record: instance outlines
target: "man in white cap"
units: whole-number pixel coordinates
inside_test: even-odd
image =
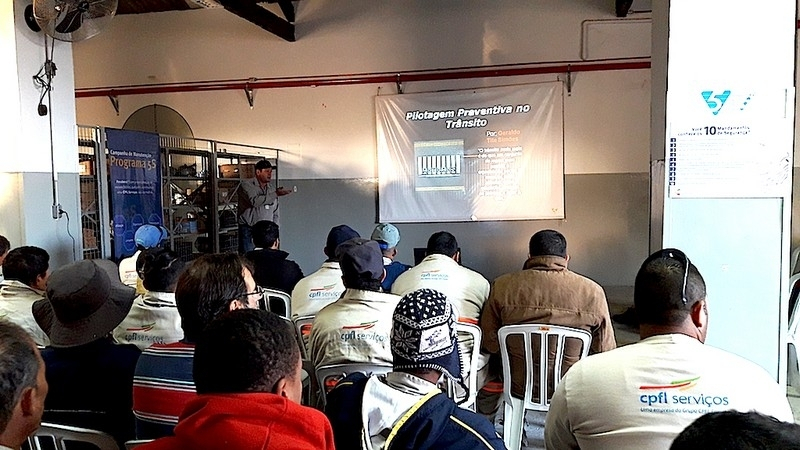
[[[393,283],[401,274],[412,267],[395,260],[397,253],[397,246],[400,240],[399,230],[393,225],[389,223],[381,223],[376,226],[371,235],[371,239],[378,242],[383,255],[383,262],[386,275],[381,284],[382,289],[386,292],[390,292]]]

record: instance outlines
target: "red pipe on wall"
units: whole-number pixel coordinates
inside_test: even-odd
[[[478,78],[487,78],[545,74],[577,72],[650,69],[651,65],[648,59],[614,62],[574,62],[535,66],[506,66],[444,70],[416,71],[393,73],[370,73],[333,75],[314,77],[297,77],[244,80],[228,80],[180,83],[89,88],[80,88],[75,90],[75,97],[80,98],[167,93],[227,90],[286,88],[387,83],[397,83],[419,81],[433,81]]]

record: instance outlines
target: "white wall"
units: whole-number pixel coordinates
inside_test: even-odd
[[[194,81],[402,71],[487,65],[579,60],[582,20],[613,18],[613,6],[600,1],[469,1],[417,2],[320,0],[298,3],[297,42],[288,43],[223,10],[201,10],[114,17],[111,27],[95,38],[74,45],[76,88]],[[282,178],[367,178],[375,176],[375,126],[373,98],[377,93],[396,93],[394,84],[264,90],[256,91],[254,110],[248,108],[244,91],[229,91],[121,97],[120,117],[116,117],[107,98],[79,99],[77,103],[78,123],[120,127],[128,115],[143,105],[158,103],[173,107],[187,118],[196,136],[281,148],[291,151]],[[575,74],[573,93],[566,100],[566,170],[568,174],[647,172],[648,162],[649,71],[645,70]],[[549,76],[404,84],[406,93],[556,79],[557,75]]]
[[[374,73],[511,64],[575,61],[580,60],[582,21],[614,19],[613,2],[602,0],[446,0],[442,1],[340,0],[298,1],[297,42],[289,43],[223,10],[201,10],[114,17],[109,29],[94,38],[73,45],[76,88],[90,88],[198,81]],[[650,75],[648,70],[573,73],[572,93],[565,98],[566,221],[534,221],[476,224],[423,224],[403,228],[406,262],[413,246],[423,246],[427,235],[441,229],[452,229],[474,266],[489,278],[521,267],[530,235],[544,227],[562,230],[568,238],[574,268],[606,285],[631,285],[638,265],[648,254],[647,177],[649,158]],[[121,127],[128,116],[142,106],[157,103],[174,108],[186,118],[197,137],[282,148],[280,177],[298,185],[300,192],[281,201],[286,220],[282,227],[282,243],[307,273],[316,269],[322,257],[320,250],[327,228],[342,223],[354,223],[362,234],[369,234],[374,219],[374,196],[362,192],[356,197],[367,204],[345,208],[348,180],[375,180],[376,168],[374,96],[397,93],[395,84],[361,85],[256,90],[254,110],[250,110],[243,90],[121,96],[119,117],[106,97],[77,99],[78,124]],[[564,74],[432,82],[404,83],[406,93],[565,79]],[[610,48],[602,42],[588,42],[619,56],[626,56],[625,44]],[[639,40],[650,40],[638,23]]]

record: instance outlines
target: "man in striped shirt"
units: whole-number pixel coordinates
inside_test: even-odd
[[[185,339],[171,344],[155,344],[144,350],[137,363],[133,384],[133,410],[136,422],[136,439],[152,439],[171,434],[181,412],[187,402],[195,397],[195,386],[192,373],[195,340],[200,333],[213,319],[230,310],[245,308],[256,308],[261,295],[253,279],[249,263],[235,254],[211,254],[202,256],[194,261],[178,280],[175,295]]]

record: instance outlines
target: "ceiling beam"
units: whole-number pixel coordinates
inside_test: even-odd
[[[290,1],[277,1],[287,19],[282,18],[261,6],[255,0],[217,0],[226,10],[241,17],[287,41],[292,42],[296,40],[295,34],[294,15],[294,8]],[[287,14],[286,8],[291,9],[291,14]],[[268,3],[275,3],[277,0],[273,0]]]

